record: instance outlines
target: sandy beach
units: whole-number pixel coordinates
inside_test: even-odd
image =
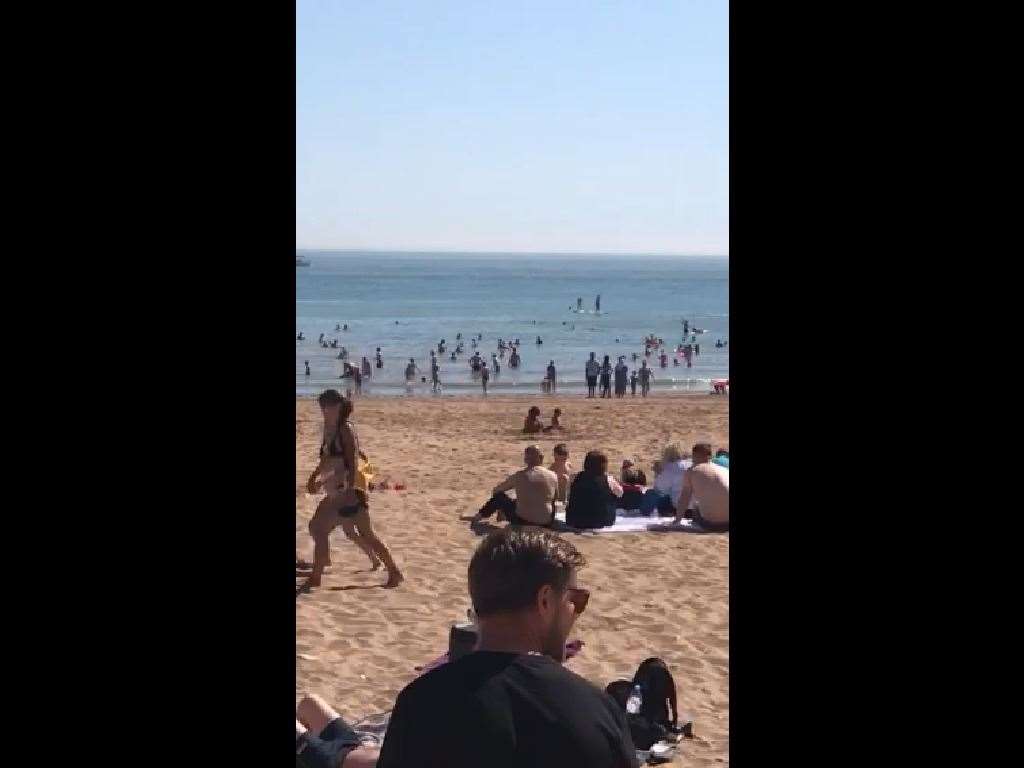
[[[580,395],[543,397],[357,398],[353,418],[364,450],[382,478],[405,483],[407,490],[371,492],[371,516],[376,532],[390,549],[407,580],[397,589],[383,590],[384,572],[369,572],[367,558],[337,529],[332,536],[332,565],[318,591],[296,595],[296,701],[303,692],[318,692],[352,722],[389,711],[399,690],[418,674],[416,669],[445,652],[450,624],[464,619],[469,605],[465,569],[480,538],[467,523],[499,480],[522,466],[523,447],[537,441],[550,464],[554,443],[566,442],[572,463],[578,470],[588,449],[603,449],[615,474],[625,457],[635,461],[653,478],[651,465],[666,444],[675,443],[687,451],[698,438],[708,440],[716,447],[728,446],[729,404],[724,396],[662,394],[645,399],[589,400]],[[613,679],[630,678],[641,660],[651,655],[664,658],[676,677],[680,709],[694,720],[695,739],[684,740],[673,766],[720,766],[728,764],[729,534],[649,533],[566,535],[585,554],[589,565],[580,572],[579,584],[592,590],[591,602],[569,636],[585,642],[581,653],[566,666],[602,688]],[[304,482],[316,464],[322,422],[315,399],[296,399],[296,551],[310,561],[313,547],[306,527],[320,497],[307,495]],[[524,416],[530,405],[539,405],[546,424],[554,407],[562,408],[565,430],[557,436],[520,434]]]

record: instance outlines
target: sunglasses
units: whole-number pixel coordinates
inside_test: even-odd
[[[590,596],[590,590],[579,588],[568,588],[567,591],[569,597],[569,601],[573,604],[575,615],[579,616],[586,609]]]

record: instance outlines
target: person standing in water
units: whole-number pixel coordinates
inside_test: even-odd
[[[636,393],[637,380],[638,378],[636,370],[634,369],[630,376],[631,396],[635,397]]]
[[[641,387],[641,395],[646,398],[650,389],[650,382],[652,377],[652,373],[651,369],[647,367],[647,361],[643,360],[641,366],[639,376]]]
[[[432,391],[436,393],[440,390],[439,369],[439,365],[436,357],[432,356],[431,363],[431,373]]]
[[[324,569],[331,564],[329,534],[340,524],[346,536],[362,549],[370,559],[372,571],[383,565],[389,574],[385,587],[396,587],[403,581],[403,577],[386,546],[374,534],[369,517],[366,476],[359,463],[367,461],[360,450],[355,429],[349,419],[353,411],[352,402],[332,388],[323,392],[318,399],[323,416],[324,439],[321,446],[319,463],[307,481],[307,491],[313,495],[323,490],[326,495],[320,502],[309,524],[309,531],[314,541],[314,559],[312,571],[306,583],[307,588],[319,587]]]
[[[620,356],[614,370],[614,374],[615,394],[616,398],[622,398],[625,394],[627,379],[628,368],[624,362],[624,357]]]
[[[371,366],[367,358],[363,355],[361,362],[361,371],[364,378],[370,378],[372,374]]]
[[[612,369],[609,356],[605,354],[600,370],[601,398],[611,398],[611,377]]]
[[[598,294],[595,301],[595,310],[596,312],[600,312],[600,302],[601,298],[600,294]]]
[[[486,397],[487,394],[487,388],[490,374],[487,365],[485,361],[481,366],[480,371],[481,380],[483,393]]]
[[[577,311],[582,311],[582,297],[578,297],[577,302]]]
[[[304,361],[305,369],[305,376],[310,376],[311,374],[309,365],[308,361]]]
[[[492,352],[492,368],[496,377],[500,372],[500,366],[496,355]]]
[[[376,369],[383,369],[383,363],[381,353],[381,348],[377,346],[376,351]]]
[[[550,392],[552,393],[556,392],[556,368],[553,360],[550,360],[546,370],[550,388]]]
[[[418,372],[418,370],[414,358],[410,358],[405,370],[406,383],[413,383]]]
[[[600,364],[596,361],[594,352],[590,352],[590,357],[585,366],[585,375],[588,391],[587,398],[594,398],[597,383],[597,379],[600,369]]]

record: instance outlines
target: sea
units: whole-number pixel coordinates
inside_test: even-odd
[[[728,258],[648,256],[300,251],[309,266],[296,267],[296,337],[295,367],[297,396],[315,395],[327,388],[354,389],[351,378],[342,378],[345,361],[338,357],[344,347],[350,364],[358,365],[364,355],[371,362],[372,378],[363,380],[363,396],[432,395],[429,353],[445,338],[447,351],[439,355],[441,396],[482,394],[479,378],[472,373],[468,360],[477,350],[489,365],[500,340],[519,342],[520,368],[508,367],[509,353],[499,360],[500,372],[489,377],[489,394],[539,394],[549,361],[555,361],[559,393],[585,392],[584,365],[592,351],[600,362],[607,354],[613,366],[621,355],[631,372],[644,358],[644,338],[650,335],[663,339],[670,359],[666,368],[660,367],[657,351],[646,359],[654,374],[653,391],[709,392],[711,380],[729,377],[729,346],[716,348],[716,341],[729,341]],[[704,332],[695,334],[701,350],[688,369],[682,355],[674,366],[675,347],[683,341],[683,319]],[[412,387],[405,382],[405,368],[412,357],[420,371]],[[451,361],[461,333],[465,351]],[[320,347],[320,333],[327,343],[337,340],[338,348]],[[376,348],[382,353],[383,369],[375,368]],[[600,295],[600,313],[595,310],[596,296]],[[578,298],[582,298],[583,311],[576,311]]]

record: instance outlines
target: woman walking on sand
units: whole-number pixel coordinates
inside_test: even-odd
[[[320,502],[309,524],[309,531],[314,541],[314,558],[312,571],[306,583],[306,587],[319,587],[324,567],[331,564],[329,536],[339,523],[346,535],[370,557],[372,571],[383,563],[388,573],[387,587],[396,587],[404,579],[387,548],[376,536],[371,525],[369,515],[366,476],[359,464],[366,459],[360,450],[356,433],[349,419],[353,410],[352,402],[335,390],[325,390],[318,399],[324,417],[324,436],[318,465],[307,481],[307,490],[312,494],[322,490],[327,494]]]

